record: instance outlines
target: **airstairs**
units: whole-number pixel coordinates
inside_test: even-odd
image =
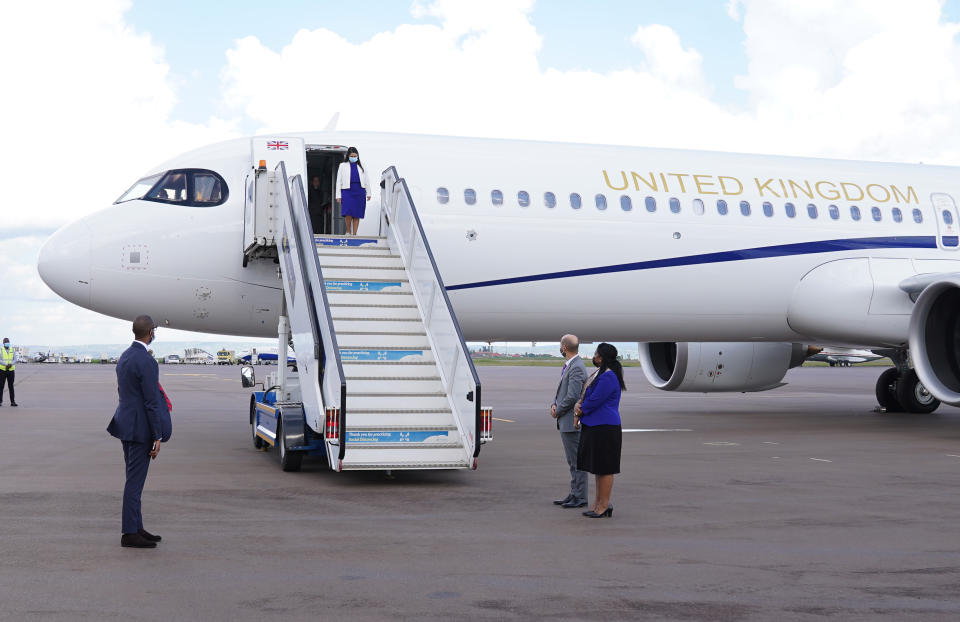
[[[301,176],[288,179],[284,162],[279,163],[274,172],[258,171],[275,206],[272,223],[284,292],[284,309],[279,328],[280,361],[285,359],[289,333],[297,362],[296,372],[280,369],[266,384],[280,388],[256,395],[250,407],[254,441],[278,447],[285,470],[297,470],[302,455],[324,453],[332,470],[475,469],[481,445],[492,438],[492,411],[481,407],[481,386],[407,186],[392,166],[383,173],[379,237],[312,235]]]

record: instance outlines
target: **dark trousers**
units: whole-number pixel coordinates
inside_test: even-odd
[[[11,404],[16,402],[15,397],[14,390],[15,370],[8,371],[0,370],[0,403],[2,403],[5,383],[9,388],[10,400]]]
[[[578,448],[580,436],[580,431],[574,431],[572,432],[561,432],[561,437],[567,462],[569,467],[571,479],[570,486],[570,494],[575,502],[582,503],[588,502],[588,472],[577,470],[577,462]]]
[[[126,481],[123,494],[122,515],[122,534],[136,533],[143,528],[141,508],[141,497],[147,475],[150,459],[149,453],[151,448],[151,444],[131,441],[122,441],[126,470]]]

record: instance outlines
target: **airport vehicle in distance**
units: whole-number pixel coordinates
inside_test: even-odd
[[[292,414],[293,437],[323,434],[332,468],[460,468],[472,466],[485,433],[479,383],[461,340],[548,340],[572,331],[586,341],[638,341],[645,375],[656,388],[669,391],[761,391],[780,387],[787,370],[805,360],[809,344],[862,348],[887,356],[896,364],[877,381],[877,396],[887,409],[923,412],[960,402],[960,241],[957,225],[960,170],[949,167],[842,161],[608,146],[351,132],[310,132],[237,139],[190,151],[150,171],[109,207],[59,229],[42,248],[38,268],[46,284],[68,301],[115,317],[130,318],[147,310],[166,327],[255,337],[277,335],[281,357],[292,340],[297,361],[296,375],[272,377],[251,410],[252,435],[276,444],[293,404],[303,405],[303,424]],[[326,223],[312,222],[305,204],[306,179],[315,174],[333,179],[349,144],[358,146],[374,194],[357,237],[344,236],[336,208]],[[448,431],[422,440],[411,432]],[[202,260],[181,250],[203,248]]]
[[[232,365],[236,363],[235,351],[226,349],[222,349],[217,352],[217,365]]]

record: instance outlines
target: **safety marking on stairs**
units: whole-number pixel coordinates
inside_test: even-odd
[[[343,362],[358,361],[400,361],[410,357],[423,357],[423,350],[386,350],[364,349],[346,349],[341,351],[341,359]]]
[[[347,443],[405,443],[409,442],[424,443],[438,443],[449,442],[453,438],[448,430],[404,431],[351,431],[347,430]]]
[[[398,288],[402,287],[402,282],[398,281],[348,281],[328,280],[324,282],[328,292],[378,292],[390,288]]]
[[[368,245],[368,244],[377,245],[379,241],[378,239],[349,237],[339,238],[315,237],[315,241],[318,246],[349,247],[358,247]]]

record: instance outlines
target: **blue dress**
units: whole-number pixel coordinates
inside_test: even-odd
[[[362,187],[357,163],[350,163],[350,188],[341,190],[341,212],[342,216],[349,216],[355,218],[363,218],[365,214],[366,196],[366,190]]]

